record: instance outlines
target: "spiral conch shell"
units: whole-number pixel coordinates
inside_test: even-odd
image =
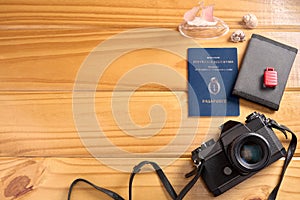
[[[243,16],[243,21],[247,27],[247,28],[251,28],[251,29],[256,27],[258,25],[258,21],[257,17],[253,14],[250,13]]]

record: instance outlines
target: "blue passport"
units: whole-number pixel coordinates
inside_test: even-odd
[[[237,48],[188,48],[188,106],[189,116],[239,116],[240,111],[239,108],[239,101],[238,97],[232,95],[232,91],[238,74],[238,69]]]

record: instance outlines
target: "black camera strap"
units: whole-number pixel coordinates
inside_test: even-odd
[[[147,165],[147,164],[152,166],[157,174],[164,187],[170,196],[173,200],[182,200],[184,197],[188,192],[194,185],[201,176],[202,171],[204,166],[203,163],[198,167],[196,169],[194,172],[195,176],[190,181],[180,192],[181,193],[177,194],[172,185],[163,171],[159,166],[159,165],[154,162],[148,161],[143,161],[134,167],[130,177],[129,184],[129,200],[132,200],[132,190],[133,180],[136,174],[138,174],[141,170],[143,166]],[[83,182],[106,194],[115,200],[123,200],[125,199],[118,194],[110,190],[97,186],[94,184],[84,179],[80,178],[75,180],[74,180],[70,186],[68,194],[68,200],[72,199],[71,198],[71,194],[74,187],[78,182]]]
[[[97,190],[100,191],[109,196],[113,199],[116,200],[126,200],[118,194],[112,191],[98,186],[92,183],[87,180],[81,178],[77,178],[79,179],[74,180],[70,186],[69,189],[68,196],[68,200],[72,199],[71,198],[71,194],[74,187],[78,182],[83,182],[91,186]]]
[[[132,198],[132,185],[134,176],[138,173],[144,165],[149,164],[154,168],[158,176],[164,187],[167,191],[173,200],[182,200],[183,198],[193,186],[197,181],[200,177],[203,169],[203,163],[198,167],[197,168],[195,172],[195,175],[191,181],[182,189],[178,195],[177,194],[166,176],[160,167],[154,162],[146,161],[144,161],[142,162],[136,166],[135,166],[130,178],[129,185],[129,200],[133,199]]]
[[[159,165],[154,162],[148,161],[144,161],[140,163],[134,167],[130,177],[129,184],[129,200],[132,200],[132,190],[133,180],[136,174],[140,172],[143,166],[147,165],[151,165],[154,169],[167,192],[173,200],[182,200],[188,192],[194,185],[201,176],[202,171],[204,167],[204,161],[202,160],[199,166],[195,168],[195,170],[185,176],[188,177],[195,175],[190,182],[181,190],[179,194],[177,194],[172,185]],[[270,194],[267,200],[275,200],[278,192],[286,170],[293,156],[296,149],[297,143],[297,138],[295,134],[287,127],[279,124],[275,121],[271,119],[268,119],[268,124],[269,126],[278,130],[282,132],[287,139],[287,132],[291,133],[292,137],[286,154],[284,163],[278,184],[276,186]],[[117,200],[126,200],[118,194],[112,191],[98,186],[84,179],[79,178],[79,179],[74,180],[70,186],[68,194],[68,200],[71,200],[71,194],[74,187],[78,182],[83,182],[89,185],[111,197],[112,199]]]
[[[287,132],[291,133],[292,137],[290,143],[288,147],[287,154],[286,152],[284,164],[282,170],[278,184],[276,186],[270,194],[268,198],[268,200],[275,200],[281,184],[286,170],[293,156],[296,149],[297,143],[297,138],[295,134],[287,127],[283,125],[278,124],[275,120],[269,119],[269,124],[271,127],[281,131],[285,136],[287,140]]]

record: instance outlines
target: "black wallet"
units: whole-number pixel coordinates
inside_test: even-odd
[[[268,38],[262,36],[257,34],[253,34],[250,40],[242,62],[242,64],[233,90],[233,94],[245,99],[258,103],[274,110],[278,110],[282,96],[286,86],[290,71],[296,56],[298,50],[295,48],[278,42]],[[264,84],[264,74],[267,67],[272,68],[277,72],[277,85],[274,87],[266,87]]]

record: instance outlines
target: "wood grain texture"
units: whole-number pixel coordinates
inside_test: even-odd
[[[205,140],[218,137],[220,125],[230,119],[243,122],[248,114],[254,111],[259,111],[287,126],[297,133],[300,132],[300,125],[298,121],[292,120],[288,116],[297,116],[300,111],[298,104],[300,100],[300,94],[289,90],[284,95],[280,110],[276,112],[247,101],[241,99],[241,113],[239,117],[193,118],[187,116],[187,96],[185,92],[137,92],[133,94],[126,92],[97,92],[95,102],[96,121],[100,124],[95,127],[90,121],[86,122],[81,118],[74,122],[76,116],[73,111],[72,94],[63,92],[51,93],[29,93],[25,92],[19,93],[0,93],[0,108],[5,115],[1,115],[0,125],[0,156],[29,156],[90,157],[77,132],[79,125],[87,127],[92,135],[84,136],[85,132],[81,134],[81,139],[92,138],[96,141],[99,137],[103,140],[107,138],[117,147],[130,152],[143,153],[156,151],[167,145],[175,138],[180,137],[183,141],[175,145],[173,152],[162,153],[161,157],[180,154],[175,150],[183,146],[191,145],[187,150],[183,152],[185,157],[189,157],[190,152]],[[79,103],[79,116],[93,116],[93,112],[88,112],[85,105],[89,104],[86,92],[82,92]],[[109,156],[116,155],[115,148],[110,148],[99,141],[89,145],[99,148],[99,153]],[[290,141],[283,138],[281,133],[277,133],[286,145]],[[103,135],[98,135],[100,126]],[[299,146],[296,155],[300,153]],[[182,137],[180,131],[184,133]]]
[[[122,173],[109,168],[92,158],[20,158],[2,157],[0,160],[0,172],[2,179],[1,188],[5,189],[15,177],[26,176],[31,180],[28,186],[32,186],[32,190],[25,194],[19,199],[66,199],[69,185],[76,178],[83,177],[103,187],[113,190],[128,199],[128,191],[129,173]],[[202,180],[199,180],[185,199],[226,199],[233,198],[237,200],[266,199],[268,195],[276,184],[283,162],[284,161],[280,160],[229,191],[218,197],[213,197],[207,190]],[[163,189],[155,173],[151,172],[153,170],[147,166],[134,178],[133,199],[153,199],[155,197],[159,199],[171,199]],[[300,160],[293,160],[287,171],[280,191],[277,198],[286,200],[291,198],[291,195],[296,198],[300,195],[298,188],[299,174]],[[184,178],[185,173],[192,169],[192,162],[188,159],[179,159],[168,167],[164,168],[164,171],[178,193],[189,180]],[[72,199],[110,199],[85,184],[79,184],[75,187]],[[125,158],[118,161],[123,165],[127,165]],[[1,199],[7,200],[11,198],[1,195]],[[52,194],[49,196],[44,194]]]
[[[123,2],[119,1],[77,1],[51,1],[50,5],[47,1],[29,1],[25,3],[20,1],[1,2],[0,13],[0,30],[0,63],[2,67],[0,71],[1,83],[0,90],[72,90],[76,75],[85,58],[96,46],[109,39],[114,35],[135,28],[159,27],[168,28],[175,31],[182,18],[184,12],[198,2],[176,2],[168,0],[163,3],[159,1],[149,2],[144,0]],[[300,13],[299,5],[293,1],[238,1],[224,4],[221,0],[210,2],[217,5],[215,10],[216,16],[221,16],[231,29],[230,33],[237,29],[243,29],[246,33],[248,38],[254,33],[261,34],[299,48]],[[109,66],[108,71],[99,83],[99,90],[112,90],[122,75],[135,67],[148,61],[157,62],[164,60],[163,64],[172,68],[182,76],[186,78],[186,65],[184,60],[171,56],[172,52],[166,52],[162,54],[159,50],[133,52],[118,59]],[[229,34],[214,40],[198,40],[199,45],[205,47],[229,47],[233,46],[238,48],[239,56],[239,61],[241,61],[247,42],[236,44],[229,42]],[[259,28],[252,30],[244,29],[241,23],[241,16],[251,11],[259,17]],[[292,88],[299,88],[299,73],[300,63],[297,57],[288,85]],[[174,90],[186,90],[186,84],[180,83],[168,86]],[[118,88],[125,90],[136,86],[133,79],[132,82],[125,83]],[[148,89],[155,90],[164,90],[151,84]],[[154,71],[150,75],[154,76],[158,73]],[[143,48],[143,42],[139,45]],[[145,39],[150,36],[146,35]]]
[[[11,38],[3,39],[0,45],[0,53],[1,55],[0,64],[5,67],[0,68],[0,72],[1,82],[0,89],[5,91],[36,90],[72,90],[78,73],[80,68],[86,67],[85,63],[85,59],[96,46],[101,50],[102,39],[90,33],[80,35],[72,34],[68,31],[66,36],[62,34],[47,36],[43,36],[43,41],[37,36],[27,39],[25,38],[26,42],[15,43],[9,41],[17,41],[20,39]],[[99,74],[100,78],[99,82],[93,82],[88,84],[98,84],[97,90],[102,91],[102,90],[109,91],[115,89],[117,84],[119,90],[129,90],[141,86],[136,83],[140,80],[136,75],[134,78],[127,78],[123,82],[119,83],[121,79],[128,76],[144,64],[157,63],[170,67],[175,75],[183,76],[182,80],[178,82],[172,82],[167,85],[171,90],[187,90],[186,83],[187,77],[185,60],[171,51],[164,51],[157,49],[144,49],[147,43],[140,43],[139,48],[141,48],[116,58],[112,63],[108,63],[99,61],[99,67],[106,67],[105,73],[100,76],[100,70],[94,72]],[[299,34],[294,32],[276,32],[268,33],[245,30],[249,38],[252,33],[257,33],[296,47],[300,48]],[[199,47],[238,47],[239,63],[241,62],[247,43],[232,44],[225,36],[215,40],[209,40],[198,42]],[[288,88],[299,88],[299,74],[300,65],[298,56],[291,71],[291,75],[288,81]],[[166,90],[162,86],[149,83],[147,87],[143,89],[155,91],[160,90]],[[158,71],[155,69],[148,69],[147,76],[151,80],[155,81]],[[122,51],[129,50],[125,39]],[[174,38],[173,44],[170,44],[172,48],[179,48]],[[108,40],[113,44],[118,43],[117,38]],[[143,35],[137,36],[142,38],[149,39],[149,33],[147,37]],[[186,44],[185,49],[190,48]],[[111,51],[115,50],[113,45]],[[128,42],[135,42],[132,39]],[[175,78],[173,74],[170,78]],[[5,33],[10,35],[13,33]],[[4,43],[11,43],[6,45]]]
[[[129,174],[115,169],[119,166],[130,168],[136,163],[134,159],[116,153],[115,146],[130,154],[147,155],[158,150],[154,157],[163,163],[167,159],[172,158],[174,162],[163,168],[178,192],[189,180],[183,178],[185,173],[191,170],[190,151],[199,146],[202,142],[218,135],[218,125],[230,119],[244,122],[245,116],[254,111],[259,111],[289,127],[299,135],[300,127],[298,116],[300,112],[300,60],[297,56],[291,72],[279,112],[274,111],[241,99],[241,113],[239,117],[214,118],[187,118],[186,56],[181,57],[171,51],[154,48],[145,48],[146,41],[165,36],[163,32],[152,34],[150,27],[168,29],[179,35],[176,27],[181,23],[184,12],[196,5],[199,1],[152,0],[130,0],[124,1],[96,0],[0,0],[0,193],[0,198],[5,200],[18,199],[26,200],[51,199],[63,200],[67,198],[67,188],[75,178],[82,177],[115,191],[127,198]],[[209,0],[204,4],[215,4],[215,16],[223,19],[230,27],[229,33],[217,39],[195,41],[200,47],[237,47],[240,65],[248,42],[234,44],[229,41],[229,36],[234,30],[241,29],[247,34],[247,42],[253,33],[260,34],[293,46],[300,49],[300,5],[298,1],[290,0],[241,0],[235,1]],[[101,61],[97,64],[107,67],[99,79],[93,82],[89,80],[80,83],[88,86],[95,85],[95,95],[89,90],[77,91],[78,116],[74,114],[74,87],[78,73],[88,56],[97,46],[109,41],[115,44],[103,52],[106,56],[117,50],[128,50],[126,43],[121,47],[117,35],[138,28],[143,28],[146,32],[134,36],[139,39],[138,47],[121,55],[108,64]],[[185,199],[211,199],[264,200],[277,182],[283,161],[280,160],[248,180],[215,199],[205,187],[202,181],[198,182]],[[134,184],[134,199],[170,199],[153,173],[145,173],[136,177]],[[299,187],[300,179],[300,147],[298,146],[295,157],[288,169],[277,199],[300,199]],[[85,185],[79,183],[72,199],[109,199]],[[241,17],[249,12],[253,13],[260,19],[257,29],[246,29],[241,23]],[[159,152],[175,138],[181,139],[171,151]],[[91,149],[108,160],[106,164],[94,158]],[[182,39],[173,39],[167,47],[177,48]],[[91,94],[95,96],[94,110],[87,110],[91,104],[90,100]],[[157,70],[152,66],[166,66],[170,71]],[[134,43],[132,36],[126,35],[122,40]],[[78,123],[82,124],[84,135],[79,134]],[[89,139],[88,148],[85,147],[82,139]],[[289,141],[279,136],[285,147]],[[159,78],[165,78],[168,84],[162,84]],[[182,136],[177,134],[179,129],[186,133]],[[105,140],[109,140],[113,146],[106,145]],[[87,120],[91,116],[95,118],[94,122]],[[104,134],[99,136],[99,126]]]

